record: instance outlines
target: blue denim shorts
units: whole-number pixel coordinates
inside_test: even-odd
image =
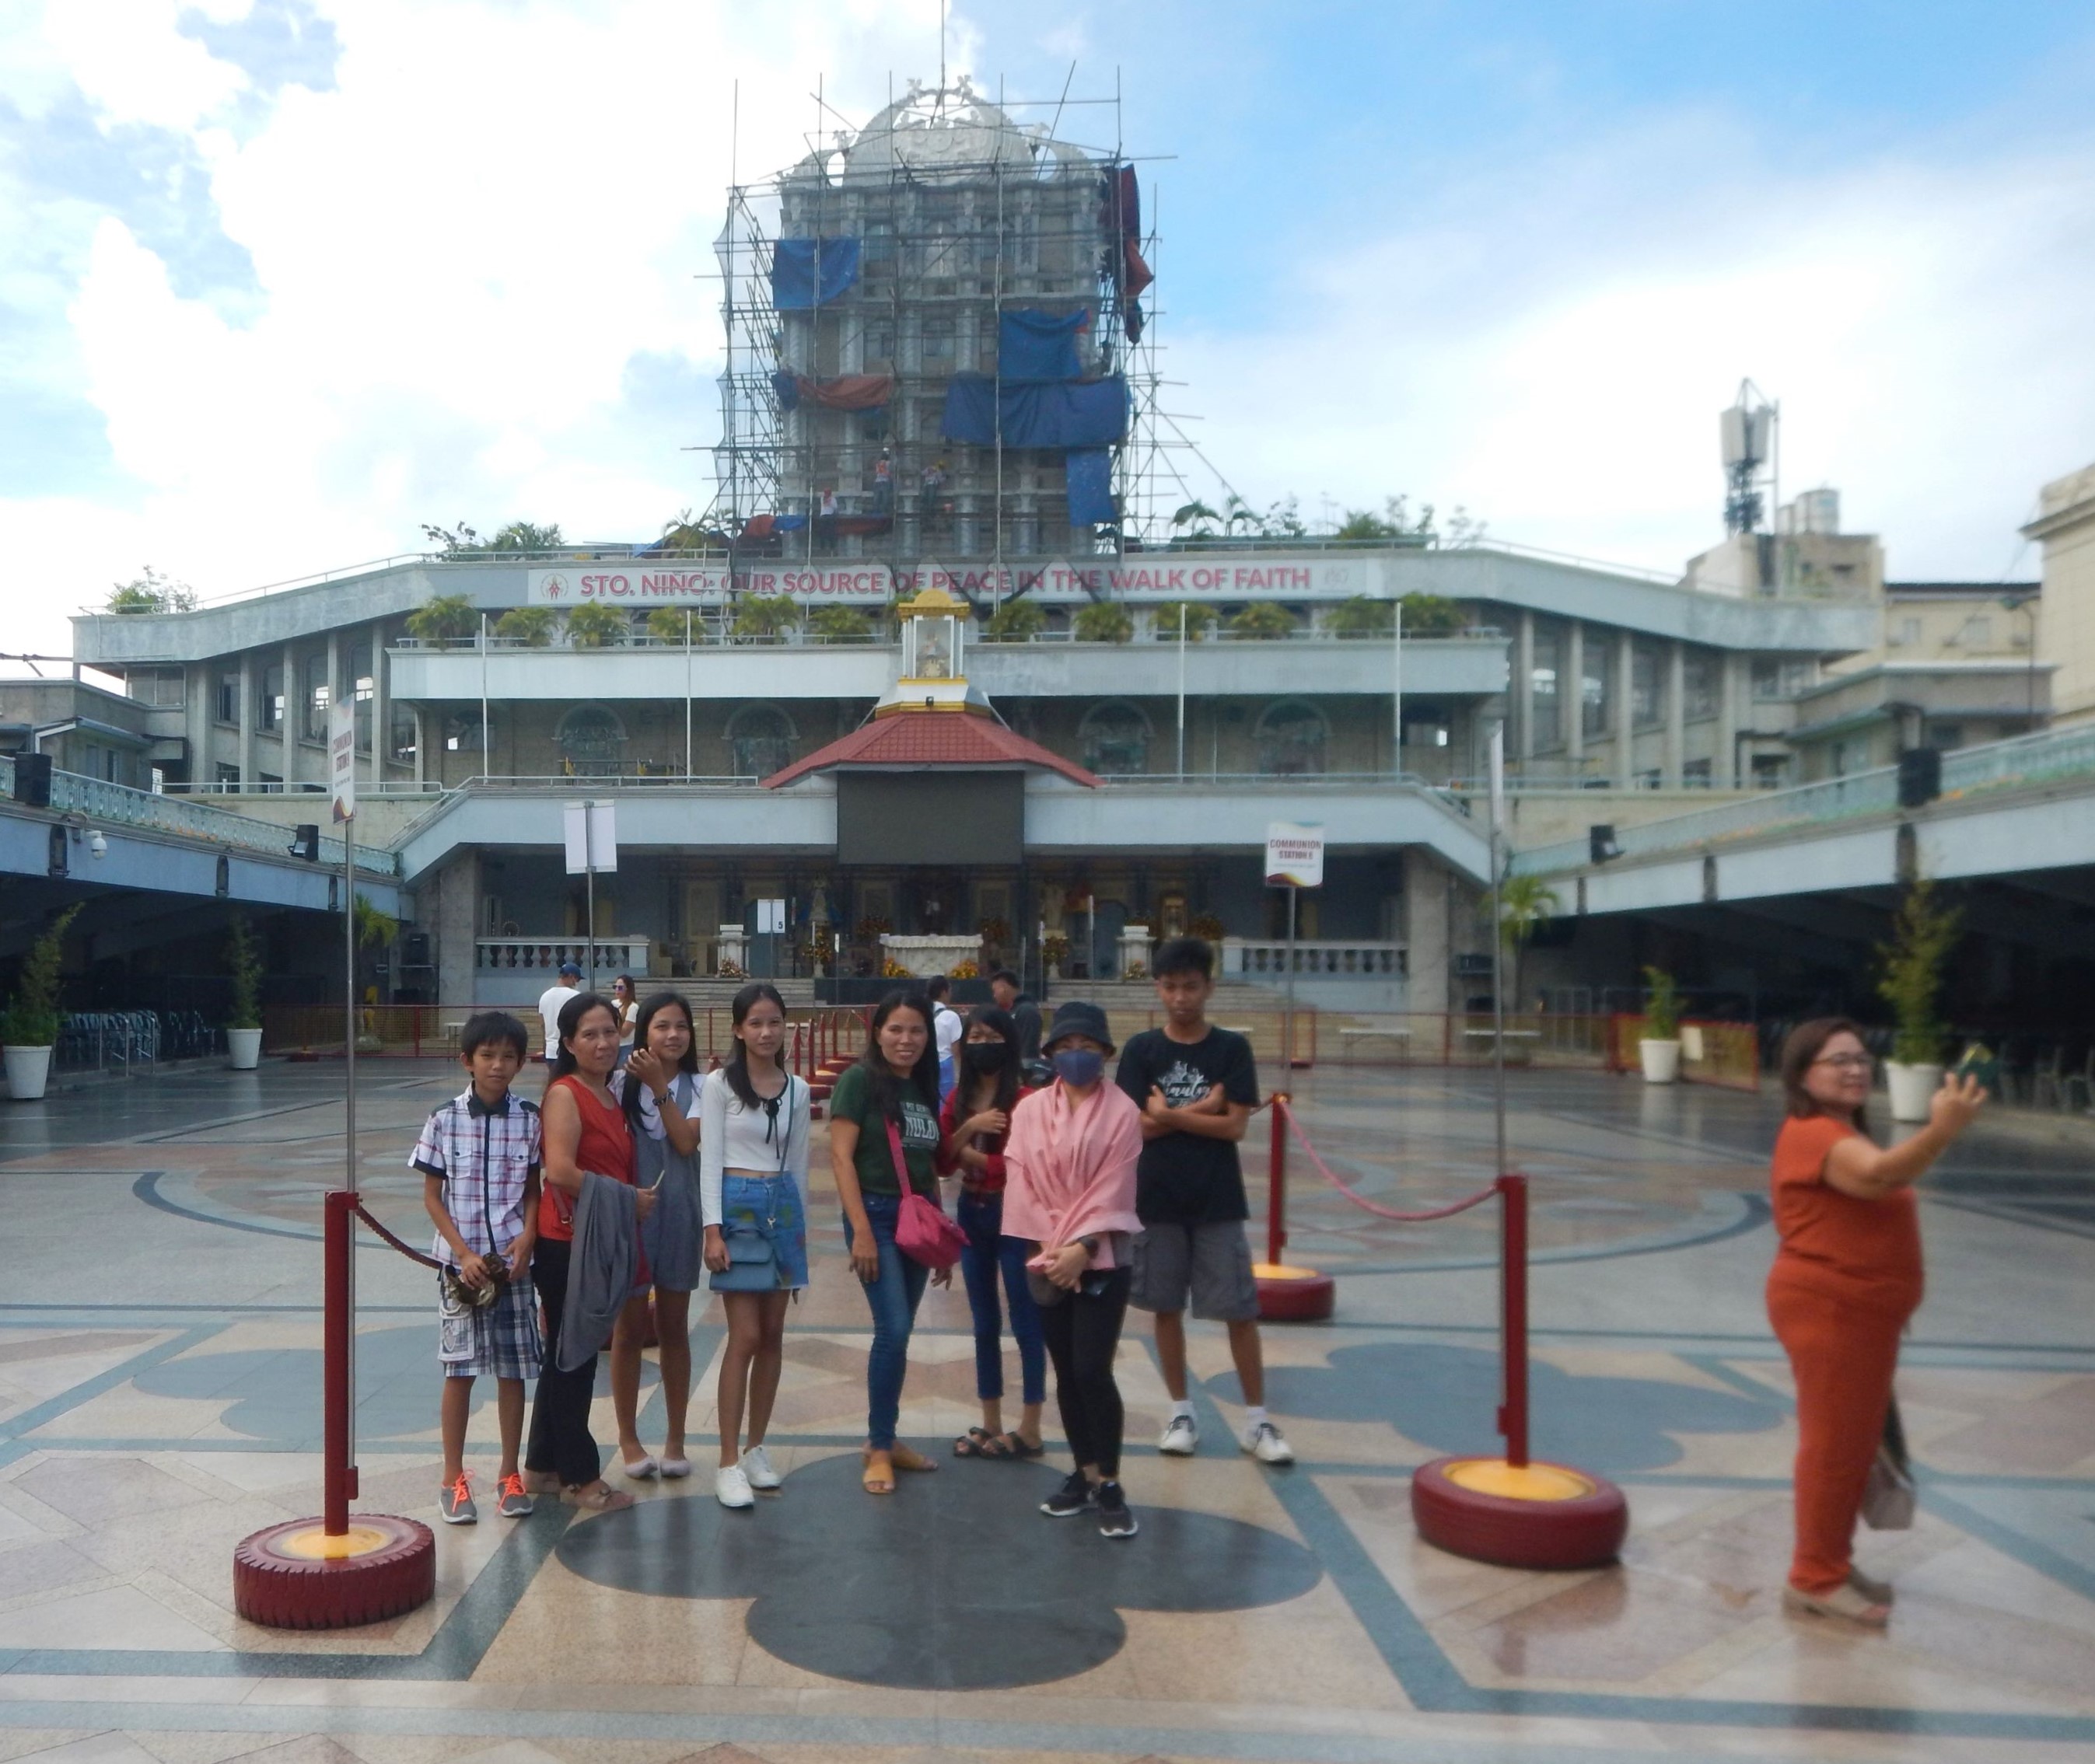
[[[804,1220],[797,1183],[789,1173],[762,1179],[725,1173],[722,1180],[723,1232],[754,1230],[771,1240],[777,1275],[777,1290],[804,1288],[808,1279]]]

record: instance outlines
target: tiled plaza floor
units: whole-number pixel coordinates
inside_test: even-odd
[[[1906,1534],[1865,1535],[1862,1559],[1901,1593],[1888,1634],[1847,1633],[1781,1614],[1792,1424],[1788,1375],[1760,1303],[1771,1242],[1762,1193],[1777,1111],[1771,1099],[1540,1071],[1512,1074],[1512,1145],[1534,1180],[1536,1449],[1612,1475],[1630,1493],[1634,1530],[1619,1567],[1565,1576],[1497,1571],[1437,1554],[1412,1532],[1407,1472],[1443,1450],[1490,1448],[1497,1379],[1493,1213],[1407,1227],[1358,1212],[1295,1162],[1291,1255],[1341,1276],[1334,1324],[1267,1331],[1271,1406],[1300,1454],[1291,1471],[1261,1470],[1229,1441],[1239,1397],[1219,1330],[1195,1327],[1203,1455],[1168,1461],[1152,1445],[1167,1408],[1146,1330],[1132,1319],[1120,1366],[1134,1444],[1125,1476],[1144,1531],[1125,1546],[1034,1514],[1048,1467],[952,1462],[875,1504],[855,1488],[868,1324],[830,1208],[817,1204],[816,1283],[792,1318],[773,1447],[786,1485],[751,1514],[725,1514],[711,1499],[708,1452],[690,1483],[647,1488],[632,1514],[438,1528],[438,1600],[373,1630],[303,1636],[252,1627],[231,1610],[229,1553],[245,1533],[318,1507],[318,1196],[342,1176],[339,1067],[270,1067],[258,1075],[191,1072],[0,1107],[0,1758],[282,1763],[811,1763],[830,1758],[1448,1760],[2087,1758],[2095,1745],[2095,1136],[2090,1123],[1997,1118],[1925,1188],[1930,1293],[1906,1352],[1899,1388],[1924,1483],[1921,1523]],[[1322,1150],[1367,1193],[1408,1207],[1455,1197],[1488,1178],[1492,1131],[1485,1074],[1333,1071],[1299,1075],[1299,1113]],[[360,1508],[434,1519],[436,1374],[428,1275],[375,1244],[359,1253]],[[411,1241],[426,1235],[405,1151],[455,1067],[367,1063],[359,1107],[365,1192]],[[914,1345],[903,1432],[938,1455],[976,1415],[965,1300],[933,1292]],[[717,1311],[695,1322],[695,1425],[709,1427]],[[481,1409],[471,1461],[493,1471],[493,1410]],[[1262,1117],[1247,1163],[1264,1172]]]

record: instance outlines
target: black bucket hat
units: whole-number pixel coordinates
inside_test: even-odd
[[[1068,1001],[1057,1005],[1051,1027],[1041,1042],[1043,1052],[1052,1049],[1058,1041],[1069,1035],[1082,1035],[1100,1044],[1108,1055],[1117,1052],[1110,1037],[1106,1015],[1100,1006],[1085,1001]]]

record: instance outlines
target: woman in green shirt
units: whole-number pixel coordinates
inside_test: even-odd
[[[940,1148],[937,1058],[932,1040],[930,1006],[920,993],[897,990],[884,997],[873,1014],[867,1049],[839,1078],[830,1101],[831,1165],[843,1210],[852,1264],[866,1293],[875,1327],[868,1364],[869,1432],[863,1481],[869,1493],[891,1493],[895,1469],[936,1471],[937,1462],[895,1440],[910,1336],[926,1280],[949,1285],[951,1269],[935,1273],[901,1253],[895,1238],[901,1195],[891,1125],[899,1139],[902,1162],[913,1191],[938,1203],[936,1158]]]

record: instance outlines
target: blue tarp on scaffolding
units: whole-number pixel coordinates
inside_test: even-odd
[[[771,276],[774,308],[780,311],[805,310],[834,299],[856,283],[859,276],[860,241],[856,237],[833,238],[780,238],[774,242]],[[818,293],[814,285],[818,245],[821,285]]]
[[[946,441],[987,445],[996,443],[1000,423],[1004,446],[1039,448],[1099,448],[1125,440],[1130,414],[1126,378],[1117,375],[1088,382],[1004,384],[1000,398],[996,381],[984,375],[956,375],[949,385],[941,432]]]
[[[1075,339],[1078,332],[1089,325],[1088,309],[1066,315],[1052,314],[1039,309],[1014,308],[1003,311],[999,319],[998,362],[1000,376],[1006,384],[1025,381],[1065,381],[1077,379],[1080,371]]]
[[[1118,517],[1111,489],[1111,457],[1107,449],[1073,449],[1066,456],[1068,519],[1074,528],[1112,522]]]

